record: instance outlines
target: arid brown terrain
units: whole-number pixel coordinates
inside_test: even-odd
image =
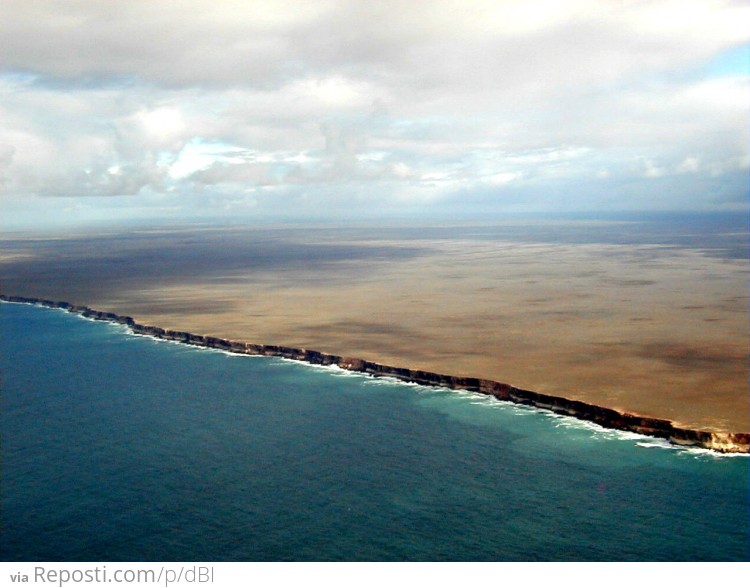
[[[63,300],[133,317],[141,323],[244,341],[291,346],[353,356],[391,365],[493,379],[521,387],[644,415],[670,419],[681,425],[717,431],[750,431],[748,404],[748,264],[736,242],[745,236],[726,233],[692,241],[685,231],[666,238],[660,233],[637,234],[638,224],[590,222],[526,226],[449,226],[342,229],[322,228],[194,228],[60,236],[17,236],[0,242],[0,272],[3,293]]]

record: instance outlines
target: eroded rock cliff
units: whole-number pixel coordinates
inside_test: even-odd
[[[343,369],[379,377],[389,377],[407,382],[486,394],[501,400],[530,406],[592,422],[607,428],[633,432],[665,439],[676,445],[700,447],[726,453],[750,453],[750,432],[713,432],[678,427],[668,420],[624,413],[612,409],[562,397],[538,393],[495,381],[469,377],[460,377],[375,363],[358,358],[344,357],[312,350],[241,342],[138,324],[132,317],[118,315],[64,302],[17,296],[0,295],[0,300],[11,302],[33,304],[62,309],[93,319],[127,325],[134,333],[187,344],[217,349],[240,354],[279,357],[319,365],[335,365]]]

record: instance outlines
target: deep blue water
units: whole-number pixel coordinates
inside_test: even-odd
[[[600,430],[580,422],[467,394],[407,385],[274,359],[242,357],[133,336],[122,327],[89,321],[60,311],[26,305],[0,304],[0,353],[2,372],[2,527],[0,542],[3,560],[176,561],[339,560],[747,560],[749,556],[749,459],[671,448],[655,440]]]

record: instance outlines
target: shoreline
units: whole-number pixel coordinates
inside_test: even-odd
[[[37,305],[59,309],[88,318],[126,325],[133,333],[196,346],[217,349],[239,354],[276,357],[300,361],[314,365],[335,365],[345,370],[380,377],[389,377],[406,382],[481,393],[501,400],[534,407],[597,424],[606,428],[636,433],[664,439],[675,445],[697,447],[724,453],[739,453],[750,454],[750,432],[715,432],[674,426],[671,420],[631,414],[577,400],[526,390],[493,380],[470,377],[461,377],[421,370],[385,365],[358,358],[330,354],[308,349],[250,343],[194,334],[183,331],[166,330],[159,327],[139,324],[131,317],[97,310],[63,301],[0,294],[0,301]]]

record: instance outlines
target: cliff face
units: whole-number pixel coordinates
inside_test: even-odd
[[[492,396],[498,399],[543,409],[595,423],[607,428],[633,432],[665,439],[676,445],[700,447],[726,453],[750,453],[750,433],[721,433],[676,427],[668,420],[634,415],[578,401],[516,388],[510,385],[490,380],[467,377],[460,377],[379,364],[361,359],[328,354],[313,350],[240,342],[138,324],[133,318],[95,310],[69,303],[17,296],[0,295],[0,300],[11,302],[34,304],[63,309],[89,318],[127,325],[134,333],[187,344],[217,349],[240,354],[270,356],[295,360],[317,365],[335,365],[343,369],[379,377],[388,377],[417,384],[472,391]]]

